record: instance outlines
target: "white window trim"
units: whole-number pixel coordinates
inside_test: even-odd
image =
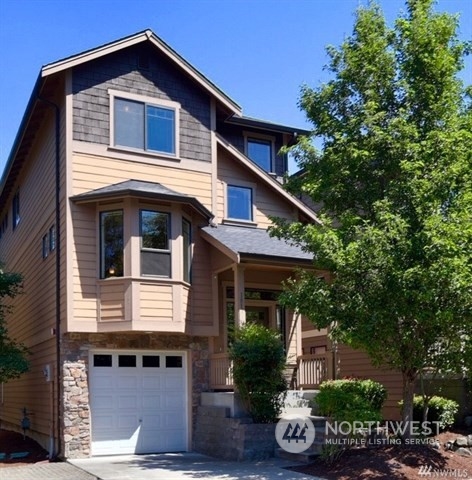
[[[256,196],[256,184],[254,183],[237,180],[233,182],[224,182],[224,190],[225,194],[224,197],[224,219],[223,223],[228,224],[239,224],[246,225],[257,226],[255,202]],[[252,189],[252,219],[250,220],[239,219],[230,217],[228,211],[229,211],[228,188],[230,186],[248,188]]]
[[[247,131],[243,131],[245,155],[249,158],[248,153],[248,143],[250,139],[267,141],[271,143],[271,148],[270,171],[266,173],[275,173],[275,137],[273,136],[256,133]],[[252,159],[252,161],[257,165]],[[258,167],[261,168],[263,167]]]
[[[180,113],[181,105],[180,103],[164,99],[125,92],[112,89],[108,89],[110,101],[109,106],[109,129],[110,133],[109,140],[109,144],[111,148],[118,150],[143,154],[159,157],[172,158],[170,159],[180,158]],[[135,101],[159,107],[171,109],[175,112],[175,123],[174,127],[175,141],[175,153],[169,153],[151,150],[133,148],[119,145],[115,145],[114,119],[115,115],[114,110],[115,98],[121,98],[125,100]]]

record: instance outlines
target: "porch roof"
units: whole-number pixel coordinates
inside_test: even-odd
[[[210,243],[225,253],[231,255],[232,258],[239,263],[243,260],[264,260],[272,262],[312,264],[313,260],[313,255],[306,252],[299,246],[271,236],[265,229],[252,228],[222,224],[215,226],[202,227],[203,237]]]

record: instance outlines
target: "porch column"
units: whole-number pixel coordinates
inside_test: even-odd
[[[241,328],[246,322],[245,302],[244,275],[244,267],[238,264],[233,266],[234,276],[234,292],[235,324],[235,328]]]

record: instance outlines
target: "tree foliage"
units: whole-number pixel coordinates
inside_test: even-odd
[[[388,27],[379,6],[372,4],[357,11],[353,32],[339,48],[329,47],[329,70],[334,78],[318,88],[303,86],[299,104],[313,125],[313,136],[322,137],[323,147],[319,152],[308,138],[302,138],[292,152],[303,172],[289,181],[288,187],[293,193],[305,195],[321,206],[322,227],[278,220],[274,234],[298,242],[314,254],[317,265],[333,272],[333,282],[326,282],[307,271],[287,284],[286,303],[309,317],[318,328],[332,326],[331,334],[335,339],[366,351],[375,363],[401,370],[403,377],[404,421],[412,420],[413,382],[424,367],[453,370],[470,368],[472,355],[472,131],[471,88],[464,86],[458,75],[470,45],[457,39],[458,17],[433,11],[432,0],[408,0],[405,14],[399,17],[392,28]]]
[[[11,309],[5,300],[9,298],[12,299],[21,292],[22,284],[22,278],[20,274],[5,272],[0,268],[0,382],[3,383],[18,377],[29,369],[29,365],[27,357],[27,350],[25,346],[17,342],[9,337],[6,324],[6,315]]]

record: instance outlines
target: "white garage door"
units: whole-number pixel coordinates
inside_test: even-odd
[[[155,352],[93,351],[90,360],[90,396],[92,443],[92,455],[169,452],[187,451],[187,380],[185,352]]]

